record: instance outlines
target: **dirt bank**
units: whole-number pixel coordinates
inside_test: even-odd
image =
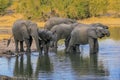
[[[16,54],[15,51],[15,44],[13,39],[12,39],[10,44],[7,48],[7,44],[8,40],[6,39],[2,39],[4,40],[0,40],[0,56],[4,56],[9,57],[14,56]],[[32,51],[36,51],[36,48],[34,40],[31,48]],[[24,48],[26,51],[26,46],[24,42]],[[21,54],[21,53],[20,52],[20,54]]]

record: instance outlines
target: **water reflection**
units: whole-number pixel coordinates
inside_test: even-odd
[[[18,56],[17,56],[15,61],[14,74],[15,76],[19,76],[19,63]]]
[[[33,71],[31,61],[31,54],[27,54],[27,63],[25,67],[25,75],[29,77],[32,77]]]
[[[99,73],[98,64],[98,54],[90,54],[90,74],[94,74],[101,73],[100,71]]]
[[[50,61],[49,55],[39,55],[38,57],[37,64],[35,72],[35,76],[38,77],[39,77],[39,73],[48,73],[52,71],[53,67],[53,66]]]
[[[44,76],[42,75],[44,72],[47,77],[47,75],[46,74],[51,73],[53,69],[53,66],[50,61],[49,55],[38,55],[38,58],[36,64],[35,62],[36,68],[34,68],[36,70],[33,70],[33,67],[31,60],[31,54],[29,53],[25,54],[27,55],[16,56],[15,64],[14,69],[14,76],[21,79],[26,78],[32,78],[36,79],[40,77],[41,75]]]
[[[23,58],[24,60],[23,55],[21,55],[20,60],[20,67],[19,71],[21,72],[19,72],[21,77],[22,76],[24,75],[24,62]]]
[[[24,55],[19,56],[21,57],[16,56],[15,64],[14,71],[14,76],[19,78],[20,77],[28,77],[28,78],[32,77],[33,71],[31,61],[31,54],[27,53],[26,57],[27,55],[27,61],[25,63],[27,64],[24,64]],[[20,59],[19,60],[19,58],[20,58]]]
[[[98,55],[96,54],[90,54],[90,56],[88,57],[84,57],[78,54],[70,54],[69,57],[70,57],[72,69],[74,70],[74,73],[75,71],[78,76],[85,75],[97,75],[95,76],[99,75],[100,77],[100,75],[105,76],[104,66],[103,65],[99,65],[98,67]]]

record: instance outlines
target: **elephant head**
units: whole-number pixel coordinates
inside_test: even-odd
[[[108,29],[105,29],[101,27],[91,27],[88,29],[88,33],[89,37],[96,38],[97,39],[98,38],[102,38],[106,36],[109,37],[110,35],[110,31],[109,33]]]
[[[50,47],[53,47],[51,48],[55,47],[55,46],[57,39],[57,35],[56,31],[52,32],[50,30],[50,34],[53,36],[51,36]]]
[[[44,42],[49,43],[50,43],[51,48],[53,44],[56,39],[56,37],[54,33],[46,29],[39,29],[38,34],[39,34],[39,38],[41,38]]]
[[[95,23],[91,24],[91,26],[97,28],[96,30],[98,30],[96,32],[101,33],[97,35],[101,35],[101,34],[108,37],[110,36],[110,33],[108,29],[109,29],[109,27],[100,23]]]
[[[38,29],[37,24],[29,21],[28,22],[26,20],[26,23],[29,23],[27,24],[26,25],[27,30],[27,33],[34,38],[36,45],[36,47],[39,53],[40,53],[40,49],[39,40],[40,39],[38,35]]]

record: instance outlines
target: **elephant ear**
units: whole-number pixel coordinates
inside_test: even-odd
[[[88,36],[92,38],[98,38],[96,30],[98,29],[96,28],[92,28],[88,29]]]
[[[29,34],[27,26],[25,23],[20,24],[23,26],[21,26],[22,28],[21,27],[22,31],[21,29],[23,37],[25,39],[29,39]]]

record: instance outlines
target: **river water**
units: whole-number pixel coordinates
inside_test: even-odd
[[[99,39],[99,52],[98,54],[90,55],[89,52],[89,47],[88,45],[84,45],[80,46],[81,52],[83,53],[79,54],[65,54],[64,51],[64,45],[62,45],[58,47],[58,51],[57,53],[51,52],[50,51],[48,55],[40,55],[36,52],[32,52],[31,54],[26,54],[16,57],[8,58],[4,57],[0,57],[0,75],[4,75],[16,78],[26,78],[34,80],[120,80],[120,28],[116,27],[117,28],[110,28],[110,31],[111,35],[109,38]]]

